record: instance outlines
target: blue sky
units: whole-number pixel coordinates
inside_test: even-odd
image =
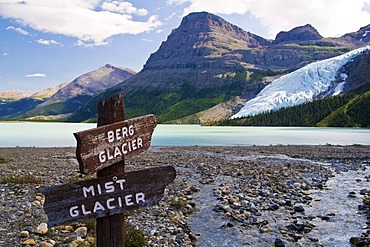
[[[98,68],[108,63],[140,71],[150,54],[156,51],[172,30],[178,27],[183,16],[191,12],[206,11],[216,14],[246,30],[266,38],[274,38],[279,31],[287,31],[297,26],[311,24],[325,37],[333,37],[356,31],[361,27],[370,24],[370,0],[226,0],[135,0],[130,1],[110,0],[0,0],[0,91],[19,90],[36,91],[70,81],[82,74]]]

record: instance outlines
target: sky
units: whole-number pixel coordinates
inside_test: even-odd
[[[206,11],[215,14],[244,29],[265,38],[274,39],[279,31],[288,31],[295,27],[310,24],[316,28],[323,37],[337,37],[347,33],[358,31],[362,27],[370,24],[370,0],[223,0],[132,0],[128,1],[114,0],[0,0],[0,91],[20,90],[34,92],[66,82],[70,82],[79,76],[107,64],[124,67],[140,71],[152,52],[157,51],[162,42],[166,40],[171,31],[179,26],[183,17],[192,12]]]

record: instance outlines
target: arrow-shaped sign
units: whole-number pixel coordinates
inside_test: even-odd
[[[120,161],[125,157],[136,155],[148,149],[150,145],[153,132],[156,125],[156,119],[154,115],[147,115],[140,117],[134,118],[112,124],[106,125],[92,129],[74,133],[77,143],[76,155],[80,165],[80,172],[91,174],[101,169],[107,167]]]

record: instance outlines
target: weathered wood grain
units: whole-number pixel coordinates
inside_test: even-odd
[[[125,247],[125,218],[124,214],[117,214],[108,217],[100,218],[96,218],[96,243],[97,247],[103,247],[107,246],[116,247]],[[119,93],[103,100],[98,103],[98,112],[97,125],[98,127],[102,126],[107,125],[125,120],[124,101],[124,93]],[[103,177],[118,174],[123,174],[125,171],[125,166],[124,159],[121,161],[107,167],[97,171],[97,177]]]
[[[80,165],[81,172],[90,174],[109,166],[122,160],[126,157],[136,155],[148,149],[150,145],[153,132],[156,125],[156,119],[154,115],[147,115],[107,125],[102,126],[92,129],[74,133],[77,143],[76,155]]]
[[[165,187],[175,179],[176,175],[175,169],[171,166],[162,166],[151,168],[112,176],[102,177],[90,180],[56,186],[40,189],[45,196],[44,210],[48,216],[50,227],[73,222],[79,222],[91,218],[99,218],[122,213],[142,207],[152,206],[158,203],[163,195]],[[118,197],[122,199],[120,205]]]

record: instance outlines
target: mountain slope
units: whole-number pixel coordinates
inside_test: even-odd
[[[120,68],[107,64],[95,70],[87,73],[80,76],[59,90],[41,105],[46,105],[56,101],[65,101],[71,98],[82,95],[87,96],[94,96],[99,92],[108,88],[112,87],[121,82],[129,78],[137,72],[126,68]]]
[[[348,75],[343,71],[339,71],[342,67],[361,54],[369,54],[370,46],[367,46],[336,57],[312,63],[300,69],[279,78],[266,87],[254,98],[246,103],[238,113],[232,116],[232,118],[251,116],[261,113],[281,109],[279,108],[288,107],[304,103],[322,97],[339,94],[345,91],[346,87],[349,87],[346,81]]]
[[[66,117],[82,107],[92,98],[97,94],[129,78],[137,72],[129,69],[116,67],[108,64],[95,70],[82,75],[66,85],[65,84],[57,91],[46,100],[33,109],[13,117],[18,118],[35,120],[40,119],[44,120],[49,118],[52,119],[61,119]]]
[[[0,102],[12,101],[17,100],[24,98],[26,98],[32,95],[32,92],[26,91],[6,91],[4,92],[0,92]]]

